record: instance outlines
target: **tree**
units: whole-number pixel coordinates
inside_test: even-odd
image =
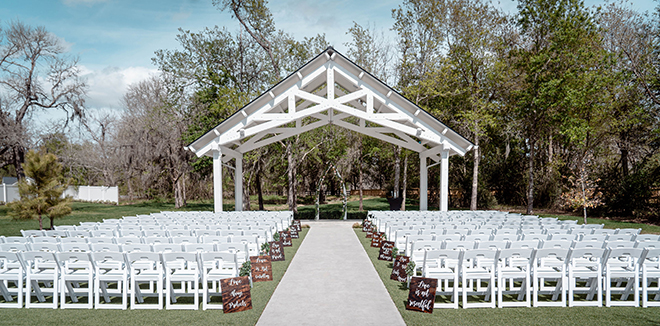
[[[84,112],[85,83],[79,78],[79,70],[76,59],[65,55],[65,47],[61,40],[42,27],[32,27],[15,20],[4,30],[0,31],[0,86],[3,90],[0,105],[0,168],[11,165],[15,168],[17,175],[22,178],[24,174],[21,164],[24,159],[28,136],[25,123],[36,109],[44,111],[61,110],[67,113],[67,121],[82,117]]]
[[[50,229],[54,229],[54,220],[67,215],[71,213],[70,197],[62,198],[62,194],[68,185],[62,183],[62,168],[61,164],[57,162],[57,158],[54,154],[38,152],[31,150],[26,154],[26,161],[23,165],[23,169],[28,180],[23,179],[19,181],[19,192],[21,200],[8,204],[11,210],[10,213],[15,219],[32,219],[37,217],[39,224],[39,228],[43,230],[42,220],[42,216],[47,215],[50,219]]]

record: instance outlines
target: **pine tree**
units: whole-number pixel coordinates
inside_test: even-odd
[[[30,150],[26,157],[26,161],[23,165],[26,177],[19,182],[19,192],[21,200],[8,204],[11,210],[10,213],[15,219],[32,219],[37,217],[39,222],[39,228],[43,230],[42,220],[42,216],[47,215],[50,219],[50,229],[54,229],[54,219],[62,217],[71,213],[70,197],[62,198],[62,194],[66,188],[66,184],[62,183],[60,177],[62,174],[62,167],[54,154],[37,152]]]

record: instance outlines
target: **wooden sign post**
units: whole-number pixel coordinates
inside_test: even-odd
[[[251,270],[252,278],[253,282],[273,281],[272,270],[271,256],[264,255],[266,256],[250,256]]]
[[[281,239],[280,241],[273,241],[269,242],[270,248],[269,254],[271,258],[271,261],[285,261],[284,250]]]
[[[302,229],[300,220],[293,220],[292,226],[293,225],[299,233],[300,231],[301,233]]]
[[[376,232],[375,234],[374,232],[372,236],[371,247],[381,247],[383,241],[382,237],[384,234],[384,232]]]
[[[436,289],[438,280],[432,278],[412,277],[410,284],[410,289],[406,309],[416,311],[428,313],[432,313],[434,306]]]
[[[379,260],[393,261],[392,253],[392,249],[394,248],[394,242],[392,241],[382,241],[382,243],[379,254],[378,259]]]
[[[298,229],[294,226],[292,225],[289,229],[290,234],[292,239],[298,239],[299,237],[299,233]]]
[[[406,282],[407,278],[406,269],[411,258],[403,255],[398,255],[394,261],[393,266],[392,275],[391,273],[390,279],[400,282]]]
[[[224,279],[220,280],[222,292],[223,309],[224,313],[233,313],[252,309],[252,305],[250,287],[250,282],[247,276],[237,277]]]
[[[292,245],[292,238],[290,232],[291,231],[280,231],[280,241],[281,241],[283,246],[287,247],[291,247]]]

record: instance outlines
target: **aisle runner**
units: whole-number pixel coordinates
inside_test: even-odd
[[[310,222],[311,228],[259,320],[258,325],[406,325],[403,320],[381,281],[351,226],[354,222],[327,221],[329,222]]]

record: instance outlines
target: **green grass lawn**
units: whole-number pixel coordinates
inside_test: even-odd
[[[579,325],[583,326],[622,325],[660,325],[660,307],[646,308],[620,307],[572,307],[505,308],[443,309],[436,309],[430,314],[406,310],[405,305],[408,295],[408,291],[405,284],[390,280],[392,262],[378,260],[378,248],[372,248],[366,234],[359,229],[354,229],[357,235],[391,297],[407,325],[444,325],[457,326],[464,325],[468,326],[481,325],[504,325],[508,326],[521,325]]]

